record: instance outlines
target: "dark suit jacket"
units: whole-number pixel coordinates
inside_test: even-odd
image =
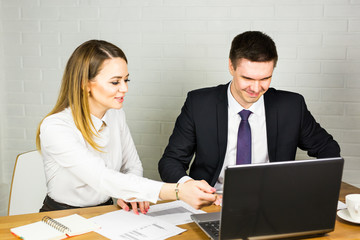
[[[197,180],[205,179],[213,187],[218,177],[223,165],[227,145],[228,123],[228,107],[227,92],[228,84],[215,87],[196,90],[189,92],[187,98],[179,116],[176,121],[174,129],[163,155],[158,164],[159,173],[164,182],[177,182],[181,177],[185,176],[194,154],[195,158],[189,172],[190,177]],[[269,162],[286,161],[295,159],[297,147],[308,152],[309,156],[320,158],[340,156],[340,148],[336,141],[317,123],[307,108],[303,97],[299,94],[270,88],[264,95]]]

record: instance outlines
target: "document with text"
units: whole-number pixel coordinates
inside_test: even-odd
[[[96,232],[110,239],[117,240],[158,240],[165,239],[170,237],[181,233],[185,231],[185,230],[178,227],[173,224],[169,223],[158,218],[149,216],[142,214],[137,215],[132,212],[127,212],[123,210],[118,210],[91,218],[92,221],[101,226],[101,229]]]
[[[176,201],[174,201],[160,204],[152,205],[146,215],[149,216],[155,217],[162,220],[175,225],[179,225],[189,223],[194,221],[191,218],[191,214],[205,213],[205,211],[195,209],[186,203],[180,200]]]

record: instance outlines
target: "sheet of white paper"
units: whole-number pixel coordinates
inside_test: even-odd
[[[177,225],[185,224],[193,221],[190,216],[193,214],[201,213],[205,213],[204,211],[195,209],[186,203],[180,200],[176,201],[174,201],[166,203],[151,205],[149,210],[147,214],[145,215],[158,218],[172,224]]]
[[[338,201],[337,210],[339,210],[347,208],[346,204],[340,201]]]
[[[159,219],[141,214],[137,215],[132,212],[127,212],[123,210],[118,210],[91,218],[92,221],[101,226],[101,229],[96,232],[110,239],[117,240],[156,240],[165,239],[170,237],[181,233],[185,231],[185,230],[168,223]]]

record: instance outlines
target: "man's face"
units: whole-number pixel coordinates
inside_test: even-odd
[[[264,62],[253,62],[247,59],[241,59],[237,60],[236,71],[229,58],[229,68],[230,72],[233,77],[233,80],[230,87],[231,93],[238,103],[243,107],[247,109],[261,97],[268,89],[270,85],[274,68],[274,61]]]

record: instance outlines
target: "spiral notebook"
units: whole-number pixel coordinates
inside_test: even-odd
[[[68,216],[54,219],[46,216],[40,221],[22,226],[10,229],[11,232],[18,237],[25,240],[54,240],[67,238],[73,236],[82,234],[100,229],[100,227],[90,220],[83,217],[77,214],[73,214]]]

